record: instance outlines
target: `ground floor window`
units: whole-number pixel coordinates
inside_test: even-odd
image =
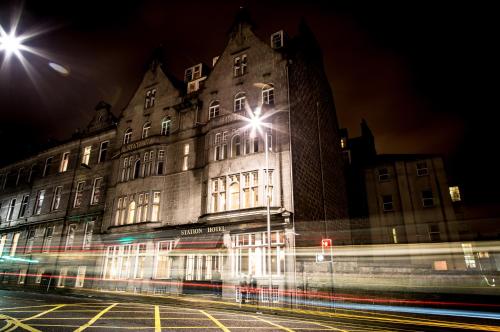
[[[78,268],[76,277],[75,282],[75,287],[80,288],[84,286],[85,276],[86,270],[86,266],[79,266]]]
[[[44,273],[45,271],[45,269],[43,268],[39,268],[37,271],[37,276],[36,274],[35,282],[36,284],[40,284]]]
[[[18,284],[24,284],[26,279],[27,269],[20,269],[19,274],[18,280]]]
[[[68,271],[68,268],[66,267],[62,267],[60,270],[59,276],[57,280],[57,287],[61,288],[64,287],[65,287],[65,283]]]
[[[175,241],[171,240],[172,241],[161,241],[156,244],[156,250],[155,273],[155,279],[170,279],[172,270],[173,256],[171,256],[171,252],[175,245]]]
[[[147,243],[140,243],[138,244],[121,245],[111,246],[107,248],[105,257],[102,278],[108,280],[122,280],[131,278],[140,279],[144,278],[146,270],[146,263],[148,258],[154,254],[147,250]]]
[[[185,258],[185,280],[221,280],[221,276],[223,264],[223,253],[203,254],[196,254],[188,254]]]
[[[231,255],[231,269],[233,277],[245,275],[251,275],[257,277],[269,276],[269,269],[268,258],[269,260],[268,236],[267,232],[252,233],[238,234],[232,236],[233,248]],[[285,248],[284,233],[281,231],[273,231],[271,234],[271,250],[270,254],[271,262],[271,269],[272,275],[280,276],[285,274]]]

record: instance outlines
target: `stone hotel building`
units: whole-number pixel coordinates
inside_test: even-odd
[[[102,102],[97,105],[94,118],[85,131],[65,142],[31,157],[0,169],[0,248],[2,255],[0,282],[13,284],[80,287],[150,293],[218,292],[221,288],[225,295],[238,297],[238,286],[242,279],[254,277],[262,290],[261,301],[278,301],[277,291],[298,287],[298,275],[316,269],[314,254],[306,255],[303,248],[318,247],[322,238],[332,238],[336,244],[350,244],[346,194],[338,126],[332,93],[323,68],[321,51],[308,27],[302,23],[296,37],[290,38],[281,30],[261,40],[255,35],[247,12],[241,9],[230,29],[226,48],[208,65],[200,63],[186,69],[183,82],[170,74],[160,50],[155,51],[133,96],[117,118],[110,112],[110,106]],[[248,120],[257,116],[264,123],[260,130],[253,130]],[[271,236],[267,233],[268,212],[270,216]]]

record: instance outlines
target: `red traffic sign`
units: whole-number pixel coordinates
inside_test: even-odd
[[[330,239],[322,239],[321,244],[323,248],[327,248],[332,246],[332,240]]]

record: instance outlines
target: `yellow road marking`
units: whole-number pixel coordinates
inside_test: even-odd
[[[10,323],[14,325],[9,328],[9,326],[5,327],[5,325],[3,329],[7,328],[9,329],[4,331],[8,332],[13,331],[19,327],[30,332],[41,332],[41,331],[32,327],[21,322],[17,319],[16,318],[4,315],[0,315],[0,319],[5,319],[7,323],[7,325]]]
[[[316,322],[311,322],[314,324],[320,326],[325,327],[331,330],[346,332],[348,331],[340,329],[327,325]]]
[[[293,330],[285,327],[281,325],[274,323],[270,321],[256,316],[251,316],[256,319],[272,325],[286,331],[290,332],[294,332]]]
[[[230,330],[224,325],[219,321],[213,317],[213,316],[206,312],[202,310],[198,310],[205,315],[217,325],[222,331],[226,332],[230,332]]]
[[[159,307],[158,305],[155,305],[155,332],[161,332],[161,321]]]
[[[118,305],[118,303],[114,303],[103,310],[101,311],[88,322],[77,329],[73,332],[80,332],[84,330],[90,326],[95,322],[102,316],[107,312],[117,305]]]
[[[66,305],[64,304],[60,304],[62,305],[58,305],[50,309],[33,316],[19,320],[22,321],[26,321],[34,319],[42,316],[46,314],[56,310]]]

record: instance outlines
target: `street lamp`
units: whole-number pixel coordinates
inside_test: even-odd
[[[271,303],[272,289],[272,269],[271,228],[270,203],[271,198],[269,188],[269,148],[268,133],[266,129],[264,133],[265,139],[264,138],[265,146],[265,161],[266,165],[265,172],[265,186],[266,190],[265,194],[266,204],[267,227],[268,247],[268,257],[269,287],[269,300]],[[261,108],[257,108],[253,114],[251,112],[251,117],[247,119],[252,129],[252,136],[255,136],[255,132],[262,133],[262,129],[266,126],[263,120],[261,113]]]

